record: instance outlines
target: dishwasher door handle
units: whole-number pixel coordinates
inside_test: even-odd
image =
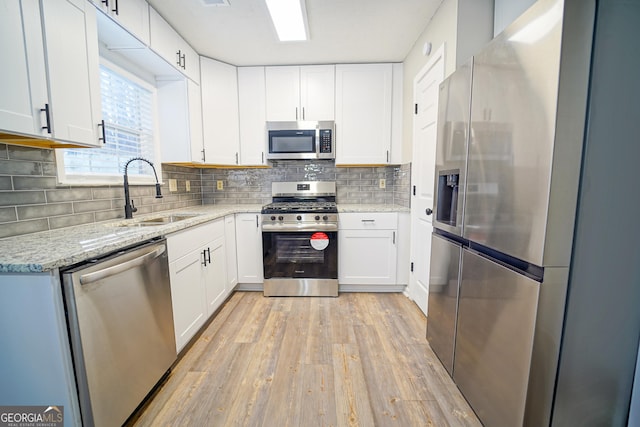
[[[163,254],[166,250],[166,246],[162,245],[145,254],[119,264],[87,274],[81,275],[79,279],[81,285],[86,285],[111,276],[118,274],[135,267],[143,265]]]

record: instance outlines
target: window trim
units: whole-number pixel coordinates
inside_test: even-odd
[[[159,137],[158,106],[157,88],[152,84],[124,68],[120,65],[101,56],[100,59],[100,64],[112,70],[139,85],[151,93],[151,98],[153,121],[153,143],[155,160],[153,163],[156,170],[159,182],[163,185],[161,155],[161,150]],[[123,184],[124,171],[118,174],[106,174],[102,175],[88,174],[67,174],[65,169],[64,160],[64,149],[55,149],[55,153],[57,174],[58,185],[86,186],[93,186]],[[149,167],[150,176],[129,175],[128,180],[130,185],[154,185],[156,182],[153,174],[153,170]],[[92,147],[86,149],[101,149],[98,147]]]

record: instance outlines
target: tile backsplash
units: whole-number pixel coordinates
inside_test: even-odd
[[[17,235],[124,217],[124,194],[122,185],[98,186],[80,186],[58,185],[54,150],[0,144],[0,238]],[[163,164],[162,173],[164,184],[162,188],[163,199],[155,199],[155,186],[130,186],[131,195],[138,210],[137,214],[148,213],[202,204],[202,199],[200,170]],[[169,192],[168,182],[169,178],[178,180],[178,192]],[[185,180],[190,180],[191,192],[186,192]]]
[[[374,167],[336,167],[333,161],[296,160],[292,161],[274,161],[271,168],[198,169],[166,164],[162,164],[162,199],[156,199],[154,186],[131,186],[130,190],[139,214],[206,204],[265,204],[271,202],[271,183],[275,181],[322,180],[335,180],[337,184],[337,202],[345,204],[396,204],[408,207],[410,202],[410,165]],[[122,185],[83,186],[58,185],[54,150],[0,144],[0,238],[17,235],[124,217],[124,197]],[[177,179],[177,191],[169,192],[169,179]],[[222,181],[223,189],[217,190],[217,181]],[[380,179],[385,179],[385,188],[380,188]],[[190,192],[186,191],[186,180],[190,181]]]
[[[386,204],[397,204],[408,207],[410,199],[410,165],[374,167],[336,167],[333,161],[324,160],[288,160],[272,162],[272,168],[244,169],[202,169],[202,180],[203,202],[207,204],[262,204],[271,202],[271,183],[275,181],[306,181],[335,180],[337,188],[337,202],[345,204],[361,204],[365,203]],[[380,188],[380,179],[385,179],[385,188]],[[216,189],[218,181],[222,182],[223,190]]]

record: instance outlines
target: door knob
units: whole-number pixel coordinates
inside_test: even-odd
[[[426,210],[426,215],[428,216],[432,214],[433,213],[432,209],[428,208]]]

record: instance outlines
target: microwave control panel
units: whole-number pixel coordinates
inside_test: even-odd
[[[332,130],[328,129],[320,129],[320,140],[319,153],[332,153]]]

